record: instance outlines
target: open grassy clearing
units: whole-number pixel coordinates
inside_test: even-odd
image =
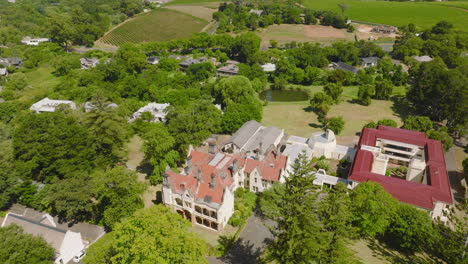
[[[204,6],[194,5],[170,5],[166,8],[186,13],[192,15],[192,16],[200,18],[207,21],[211,21],[212,19],[212,14],[218,10],[211,8],[209,8]]]
[[[339,140],[341,144],[351,144],[358,139],[355,134],[361,130],[364,125],[371,121],[376,121],[382,119],[390,119],[394,120],[400,125],[402,125],[402,118],[405,114],[405,108],[395,96],[391,101],[373,100],[371,106],[364,106],[353,102],[352,100],[357,98],[358,88],[357,86],[344,87],[342,97],[342,101],[337,105],[333,105],[327,117],[342,116],[346,122],[344,130],[339,136]],[[285,129],[286,133],[299,136],[308,137],[313,133],[322,130],[321,126],[311,109],[308,101],[302,101],[298,102],[270,102],[263,108],[263,115],[262,124],[269,126],[277,126]],[[309,86],[301,88],[312,94],[322,91],[322,86]],[[406,91],[404,87],[396,87],[394,90],[394,96],[404,95]]]
[[[22,91],[22,95],[19,99],[19,101],[29,103],[37,99],[44,97],[51,92],[56,85],[60,82],[61,78],[54,75],[51,73],[55,70],[52,67],[47,65],[48,66],[43,66],[33,71],[25,73],[27,78],[27,82],[31,85],[29,85]]]
[[[420,2],[399,2],[377,1],[343,0],[307,0],[302,4],[313,9],[330,10],[340,11],[337,3],[344,3],[350,6],[344,13],[351,19],[356,20],[393,25],[398,26],[406,25],[409,23],[413,23],[418,26],[427,28],[432,26],[442,19],[453,23],[456,29],[466,30],[466,21],[468,21],[468,14],[466,11],[450,7],[449,4],[453,4],[462,7],[466,7],[466,2],[447,2],[447,6],[434,3]]]
[[[175,0],[167,3],[167,5],[213,5],[213,2],[216,6],[217,7],[220,2],[224,2],[223,1],[215,0]]]
[[[129,42],[136,43],[156,41],[164,41],[181,38],[189,37],[193,34],[201,31],[208,21],[192,16],[188,14],[173,10],[165,9],[157,9],[146,13],[142,14],[117,27],[102,37],[99,41],[111,45],[118,46]]]

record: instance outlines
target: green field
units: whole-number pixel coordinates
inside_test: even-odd
[[[346,122],[344,131],[339,135],[339,139],[342,144],[351,144],[355,139],[355,133],[360,131],[364,125],[371,121],[377,121],[381,119],[390,119],[395,120],[400,126],[402,123],[402,115],[406,114],[403,107],[400,106],[398,100],[382,101],[384,100],[372,100],[371,106],[365,106],[352,102],[352,99],[357,98],[358,86],[349,86],[344,88],[342,96],[342,101],[337,105],[333,105],[328,115],[329,117],[342,116]],[[315,114],[310,110],[308,101],[301,101],[299,102],[270,102],[263,108],[263,115],[262,124],[268,126],[275,126],[283,128],[287,134],[308,137],[313,133],[322,130]],[[322,86],[310,86],[302,88],[311,94],[322,91]],[[405,95],[405,87],[396,87],[393,92],[394,95]]]
[[[207,21],[190,15],[185,13],[167,9],[158,9],[139,15],[117,27],[100,39],[100,42],[116,46],[129,42],[138,43],[156,41],[164,41],[181,38],[189,37],[193,34],[199,32],[207,25]]]
[[[424,28],[430,27],[441,20],[446,20],[453,23],[456,29],[467,30],[468,21],[468,12],[450,6],[468,7],[467,2],[447,2],[443,4],[439,3],[419,2],[398,2],[376,1],[344,0],[305,0],[303,4],[311,9],[326,10],[334,10],[339,11],[338,3],[344,3],[350,6],[344,13],[352,20],[355,20],[399,26],[406,25],[409,23],[413,23],[417,26]]]

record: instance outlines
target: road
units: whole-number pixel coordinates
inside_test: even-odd
[[[210,264],[255,264],[257,260],[261,255],[266,246],[272,240],[272,235],[266,225],[272,226],[273,222],[269,220],[263,220],[254,213],[249,219],[236,242],[232,247],[227,255],[220,258],[208,257],[207,259]]]

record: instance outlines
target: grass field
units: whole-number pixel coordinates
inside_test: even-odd
[[[118,46],[128,42],[137,43],[156,41],[165,41],[175,39],[188,37],[195,33],[199,32],[204,28],[208,21],[178,11],[166,9],[158,9],[139,15],[117,27],[101,38],[99,41],[111,45]]]
[[[27,87],[22,91],[22,94],[18,101],[31,103],[33,99],[38,98],[44,97],[51,92],[56,85],[60,82],[61,78],[54,75],[52,73],[54,69],[48,66],[42,66],[36,70],[29,72],[25,73],[29,84],[32,84]]]
[[[441,20],[446,20],[453,23],[456,29],[463,30],[467,30],[468,13],[463,10],[451,7],[450,5],[465,8],[468,6],[466,2],[447,2],[447,4],[420,2],[399,2],[377,1],[351,0],[305,0],[303,4],[311,9],[334,10],[339,11],[338,3],[344,3],[350,6],[344,13],[351,19],[356,20],[393,25],[398,26],[406,25],[413,22],[416,26],[427,28],[432,26]]]
[[[351,102],[357,97],[358,87],[354,86],[344,87],[344,89],[341,102],[337,105],[333,105],[327,117],[342,116],[346,122],[344,130],[339,136],[339,139],[342,144],[350,144],[358,138],[354,135],[361,130],[364,125],[371,121],[376,121],[382,119],[390,119],[395,120],[401,126],[402,120],[401,115],[405,113],[396,113],[396,111],[402,111],[403,108],[399,106],[398,101],[392,101],[372,100],[371,106],[365,106]],[[315,132],[321,131],[322,129],[315,115],[309,107],[309,101],[302,101],[300,102],[270,102],[263,108],[263,115],[262,124],[269,126],[277,126],[285,129],[286,133],[299,136],[308,137]],[[316,92],[322,91],[321,86],[302,87],[312,94]],[[394,91],[394,95],[404,95],[406,90],[402,87],[397,87]]]

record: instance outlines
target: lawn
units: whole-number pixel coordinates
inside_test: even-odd
[[[164,41],[181,38],[189,37],[193,34],[199,32],[207,25],[207,21],[197,17],[192,16],[188,14],[173,10],[165,9],[158,9],[142,14],[135,17],[122,24],[111,31],[101,38],[100,42],[111,45],[118,46],[129,42],[138,43],[156,41]]]
[[[49,66],[42,66],[35,70],[30,72],[25,73],[27,80],[30,85],[23,90],[19,101],[24,102],[31,102],[34,100],[44,97],[51,92],[56,85],[60,82],[61,78],[54,75],[51,73],[55,70]]]
[[[466,30],[466,21],[468,21],[468,13],[464,10],[451,7],[454,6],[465,8],[468,6],[466,2],[447,2],[447,4],[420,2],[400,2],[378,1],[342,0],[307,0],[302,4],[312,9],[331,10],[339,11],[338,3],[344,3],[350,6],[344,13],[351,19],[355,20],[401,26],[409,23],[413,23],[417,26],[426,28],[432,26],[440,20],[445,20],[453,23],[456,29]]]
[[[333,105],[328,115],[329,117],[342,116],[345,121],[345,126],[344,130],[339,136],[340,143],[345,144],[350,144],[356,139],[355,134],[361,130],[364,125],[371,121],[376,121],[382,119],[390,119],[395,120],[400,126],[402,123],[402,117],[405,113],[398,100],[382,101],[384,100],[372,100],[371,106],[364,106],[351,101],[357,97],[358,90],[357,86],[344,87],[344,89],[341,102],[337,105]],[[299,102],[270,102],[263,108],[263,115],[262,124],[268,126],[277,126],[285,129],[287,134],[308,137],[315,132],[321,131],[322,129],[315,115],[309,107],[309,101],[301,101]],[[310,86],[302,88],[311,94],[322,91],[322,86]],[[404,87],[397,87],[394,91],[394,95],[404,95],[405,91]]]

